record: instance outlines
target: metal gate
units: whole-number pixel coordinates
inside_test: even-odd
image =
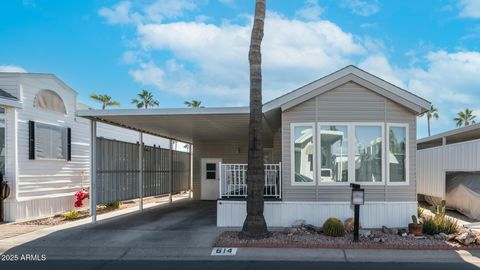
[[[97,168],[96,179],[96,203],[101,204],[133,199],[140,197],[139,186],[139,177],[140,173],[139,164],[139,144],[130,143],[102,138],[97,138],[96,155]],[[168,194],[190,189],[190,153],[150,146],[143,146],[143,195],[144,197]],[[172,188],[169,187],[172,182]]]

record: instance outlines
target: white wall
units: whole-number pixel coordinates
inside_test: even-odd
[[[465,142],[450,144],[432,148],[423,149],[417,151],[417,193],[441,198],[445,198],[446,172],[467,171],[480,171],[480,140],[474,140]]]
[[[290,201],[276,202],[266,201],[265,206],[264,215],[268,226],[273,227],[290,227],[295,220],[302,219],[307,223],[316,226],[322,226],[326,219],[330,217],[336,217],[343,220],[353,216],[353,208],[349,202],[294,202]],[[364,228],[380,228],[384,226],[395,228],[400,228],[407,227],[411,220],[411,216],[416,214],[417,202],[386,202],[382,201],[380,202],[368,202],[360,208],[360,225]],[[241,227],[246,217],[246,201],[217,201],[217,226],[222,227]]]

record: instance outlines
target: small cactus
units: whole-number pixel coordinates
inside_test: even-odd
[[[445,216],[446,206],[446,201],[444,200],[443,199],[439,205],[432,206],[428,209],[435,215]]]
[[[341,220],[338,219],[334,217],[330,217],[324,222],[323,227],[323,231],[326,235],[334,237],[344,236],[345,234],[345,228]]]
[[[414,215],[411,216],[412,220],[412,223],[418,225],[419,224],[418,221],[417,217]]]

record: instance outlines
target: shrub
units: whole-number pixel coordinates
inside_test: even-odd
[[[456,220],[450,218],[443,215],[436,215],[438,216],[430,217],[425,217],[423,223],[423,232],[430,235],[433,235],[441,233],[450,234],[457,233],[459,230],[459,228]]]
[[[65,214],[64,215],[64,219],[69,220],[70,220],[78,218],[79,215],[77,211],[74,210],[69,212]]]
[[[116,209],[120,208],[120,203],[121,205],[120,201],[117,201],[113,202],[104,204],[105,207],[108,208],[112,209]]]
[[[444,216],[446,211],[446,201],[444,200],[443,199],[439,205],[431,206],[429,210],[435,215],[439,215]]]
[[[334,237],[344,236],[345,234],[345,229],[343,224],[342,221],[334,217],[330,217],[324,222],[323,227],[323,231],[326,235]]]

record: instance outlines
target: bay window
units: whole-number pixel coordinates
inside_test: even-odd
[[[293,185],[318,185],[358,183],[364,185],[377,185],[382,184],[397,185],[408,184],[409,163],[408,158],[408,124],[387,123],[385,128],[384,123],[320,123],[315,124],[311,123],[291,123],[291,172]]]
[[[315,173],[315,163],[314,132],[314,128],[313,124],[292,124],[291,132],[292,134],[292,164],[293,162],[292,170],[292,174],[293,184],[302,184],[311,185],[314,183]]]

